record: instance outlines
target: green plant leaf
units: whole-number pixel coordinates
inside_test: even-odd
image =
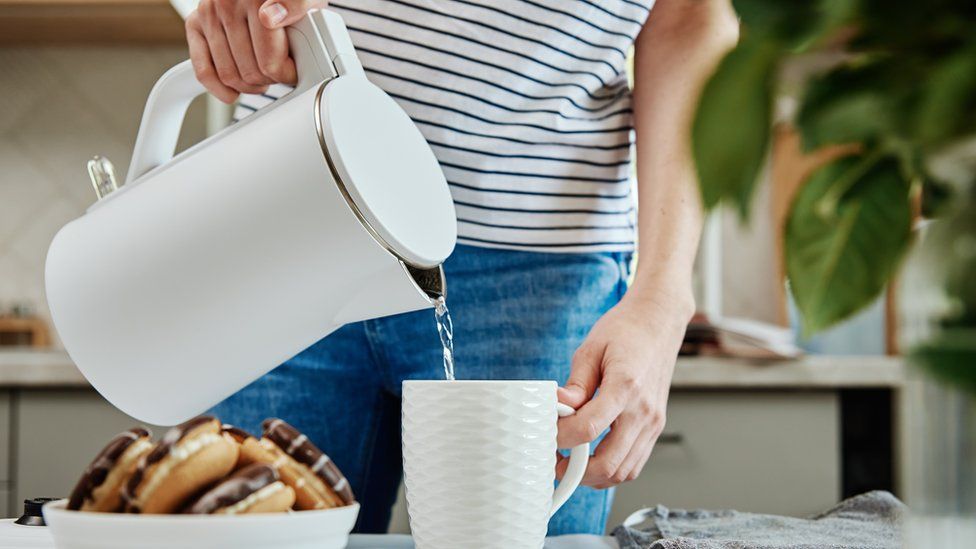
[[[924,92],[918,108],[916,136],[924,145],[937,146],[953,139],[972,134],[976,128],[976,41],[972,41],[970,45],[939,63],[931,72],[924,86]]]
[[[896,127],[891,88],[885,84],[889,80],[886,65],[879,63],[845,65],[813,78],[809,82],[796,120],[801,136],[804,149],[810,151],[831,144],[861,143],[876,140]]]
[[[859,49],[875,50],[880,49],[901,55],[928,56],[934,59],[940,58],[947,48],[971,36],[976,19],[976,5],[970,0],[929,0],[921,2],[882,0],[858,0],[856,24],[861,31],[852,46]]]
[[[797,48],[814,41],[822,34],[831,30],[852,12],[851,0],[734,0],[733,3],[747,34],[754,32],[775,40],[790,49]]]
[[[759,172],[763,163],[770,136],[773,80],[778,59],[779,48],[771,41],[753,35],[744,39],[723,61],[703,91],[693,129],[693,147],[704,205],[710,210],[724,200],[738,207],[743,216],[747,215],[749,205]]]
[[[915,349],[911,354],[913,362],[924,371],[944,383],[958,387],[976,395],[976,328],[970,327],[943,330],[936,337]]]
[[[909,182],[902,177],[897,159],[889,156],[864,155],[841,158],[817,170],[796,196],[787,222],[785,237],[786,266],[791,290],[802,316],[804,334],[809,335],[843,320],[874,301],[893,275],[911,240],[911,212],[909,198]]]

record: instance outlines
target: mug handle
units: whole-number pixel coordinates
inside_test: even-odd
[[[590,457],[590,443],[586,442],[571,448],[568,467],[562,479],[554,491],[552,505],[549,515],[550,519],[555,513],[569,498],[581,482]],[[568,405],[557,402],[557,411],[558,417],[565,417],[573,414],[577,411]]]

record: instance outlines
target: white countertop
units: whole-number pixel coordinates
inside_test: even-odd
[[[697,357],[679,358],[672,386],[677,389],[763,389],[767,388],[812,389],[885,387],[899,388],[905,380],[904,360],[899,357],[873,356],[817,356],[805,356],[795,360],[773,362],[715,357]],[[87,382],[64,351],[20,349],[16,350],[0,350],[0,387],[15,388],[73,387],[88,387]]]
[[[49,530],[45,527],[17,526],[11,520],[0,520],[0,549],[12,548],[21,549],[55,549],[54,541]],[[567,535],[546,538],[544,549],[615,549],[619,547],[612,537],[591,535]],[[415,545],[409,535],[363,535],[351,534],[346,549],[414,549]]]
[[[689,389],[704,388],[795,388],[799,389],[834,388],[898,388],[904,384],[906,377],[905,361],[902,357],[880,356],[844,356],[811,355],[792,360],[772,361],[717,357],[679,357],[672,383],[672,387]]]
[[[0,350],[0,387],[26,387],[30,388],[39,387],[87,387],[88,383],[64,350],[45,350],[19,349],[17,350]]]

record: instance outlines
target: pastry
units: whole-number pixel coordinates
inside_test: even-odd
[[[353,503],[355,499],[346,479],[328,456],[310,442],[307,437],[280,419],[269,419],[264,422],[264,436],[259,440],[252,438],[246,439],[241,446],[241,461],[245,463],[263,463],[271,465],[278,469],[282,481],[293,488],[296,494],[295,508],[299,510],[308,510],[338,507]]]
[[[245,440],[254,438],[251,434],[244,430],[235,426],[228,424],[223,424],[220,431],[226,436],[233,440],[236,444],[241,445]],[[235,465],[234,470],[238,470],[246,464],[243,460],[243,455],[240,454],[237,462]]]
[[[248,438],[253,438],[251,434],[244,430],[235,426],[228,424],[223,424],[221,428],[221,432],[229,436],[239,444],[243,443]]]
[[[121,496],[121,492],[126,483],[136,470],[140,459],[151,451],[153,447],[148,430],[137,426],[115,436],[94,459],[86,469],[71,493],[67,508],[73,510],[104,512],[116,512],[121,510],[124,505]]]
[[[238,460],[239,446],[230,436],[221,432],[221,424],[216,418],[209,416],[200,416],[169,430],[151,452],[141,458],[137,469],[127,483],[123,494],[127,511],[146,514],[171,513],[180,509],[188,499],[229,474],[234,468]]]
[[[252,464],[241,469],[206,492],[188,506],[184,512],[191,514],[239,514],[287,512],[295,502],[295,491],[280,481],[278,473],[272,466],[265,464]]]

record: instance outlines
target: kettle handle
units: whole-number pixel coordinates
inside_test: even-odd
[[[172,158],[187,109],[193,99],[207,91],[197,79],[190,60],[186,60],[169,69],[155,84],[148,97],[126,178],[126,185],[158,166],[164,164]],[[330,10],[312,10],[303,18],[286,29],[291,55],[295,61],[298,81],[292,94],[298,94],[318,85],[323,81],[343,75],[364,74],[346,27],[340,15]]]

